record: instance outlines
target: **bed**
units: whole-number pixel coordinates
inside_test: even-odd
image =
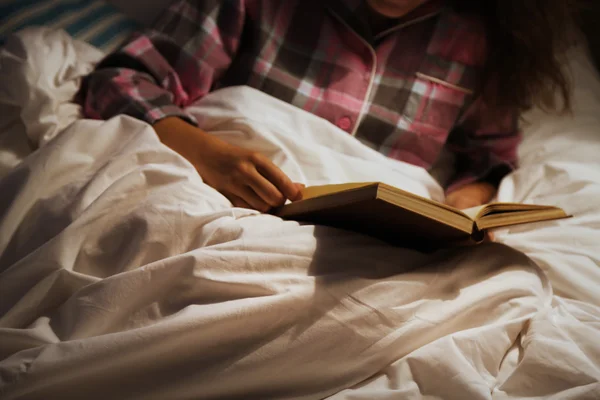
[[[600,399],[600,98],[600,79],[583,44],[573,50],[570,58],[575,102],[573,115],[552,116],[535,109],[524,117],[525,138],[519,150],[520,168],[502,181],[498,200],[555,204],[572,213],[574,218],[497,230],[494,243],[427,254],[392,246],[355,233],[287,221],[232,206],[225,198],[204,183],[187,161],[161,144],[148,125],[123,115],[104,122],[81,119],[79,108],[71,102],[82,78],[104,53],[60,30],[31,27],[7,38],[0,58],[0,399],[98,398],[157,399],[291,398],[304,399],[520,399],[525,398]],[[190,108],[205,129],[230,142],[263,152],[295,180],[308,184],[379,180],[439,200],[443,192],[428,174],[419,168],[386,159],[325,121],[244,86],[215,91]]]

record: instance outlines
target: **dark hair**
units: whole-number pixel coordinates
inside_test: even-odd
[[[479,92],[485,102],[491,109],[523,112],[536,105],[544,110],[571,111],[571,94],[569,77],[566,70],[565,57],[566,51],[573,42],[573,31],[578,0],[452,0],[457,11],[477,14],[483,21],[487,36],[487,56]],[[555,98],[557,91],[560,96],[558,105]]]

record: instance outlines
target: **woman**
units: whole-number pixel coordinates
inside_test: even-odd
[[[447,203],[463,209],[488,202],[495,194],[498,183],[514,167],[519,139],[517,124],[520,113],[534,105],[552,108],[555,90],[562,94],[562,107],[569,108],[569,87],[559,59],[566,47],[572,6],[565,0],[179,0],[166,11],[153,28],[137,35],[119,51],[108,56],[87,79],[82,93],[85,114],[94,118],[108,118],[123,112],[152,124],[161,141],[189,160],[206,182],[229,198],[234,205],[264,211],[300,196],[300,187],[263,156],[228,144],[197,128],[195,120],[182,109],[217,88],[246,84],[323,117],[387,156],[427,168],[447,190]]]

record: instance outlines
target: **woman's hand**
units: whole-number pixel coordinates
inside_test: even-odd
[[[195,127],[176,117],[167,117],[154,124],[154,128],[162,142],[180,154],[193,164],[202,178],[206,183],[220,192],[231,201],[234,206],[255,209],[264,213],[273,207],[282,206],[287,199],[294,201],[300,199],[302,185],[293,183],[288,176],[263,155],[229,144]]]
[[[496,193],[496,188],[491,184],[484,182],[477,182],[468,184],[450,193],[446,197],[446,204],[462,210],[478,206],[489,203]]]

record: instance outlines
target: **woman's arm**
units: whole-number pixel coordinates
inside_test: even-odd
[[[83,93],[83,110],[88,117],[106,119],[119,114],[129,115],[152,124],[161,141],[186,158],[193,164],[205,182],[221,192],[236,206],[252,208],[264,211],[284,203],[286,199],[295,200],[300,196],[299,188],[277,167],[261,155],[227,144],[196,127],[194,118],[185,112],[184,108],[207,94],[229,67],[239,47],[246,16],[245,0],[179,0],[167,9],[154,27],[136,36],[123,48],[107,57],[85,81]]]
[[[126,114],[153,124],[166,116],[179,116],[193,123],[193,119],[182,110],[196,100],[206,95],[229,67],[240,43],[245,17],[244,0],[179,0],[172,4],[162,15],[153,27],[135,35],[129,43],[103,60],[84,82],[83,99],[83,111],[88,117],[106,119],[119,114]]]
[[[454,154],[455,164],[455,174],[447,190],[446,203],[461,209],[472,207],[488,203],[495,195],[499,184],[503,177],[515,168],[517,164],[517,150],[521,137],[518,127],[518,116],[513,112],[490,112],[480,100],[470,106],[459,124],[448,137],[447,150]]]
[[[459,209],[462,210],[489,203],[495,195],[497,191],[497,188],[491,184],[486,182],[474,182],[461,187],[449,193],[446,197],[446,204]]]
[[[156,122],[153,126],[161,141],[190,161],[207,184],[216,189],[228,198],[234,206],[255,209],[266,213],[270,208],[283,205],[286,199],[299,200],[301,196],[301,185],[293,183],[283,172],[268,159],[262,155],[227,143],[209,134],[177,117],[168,117]]]

